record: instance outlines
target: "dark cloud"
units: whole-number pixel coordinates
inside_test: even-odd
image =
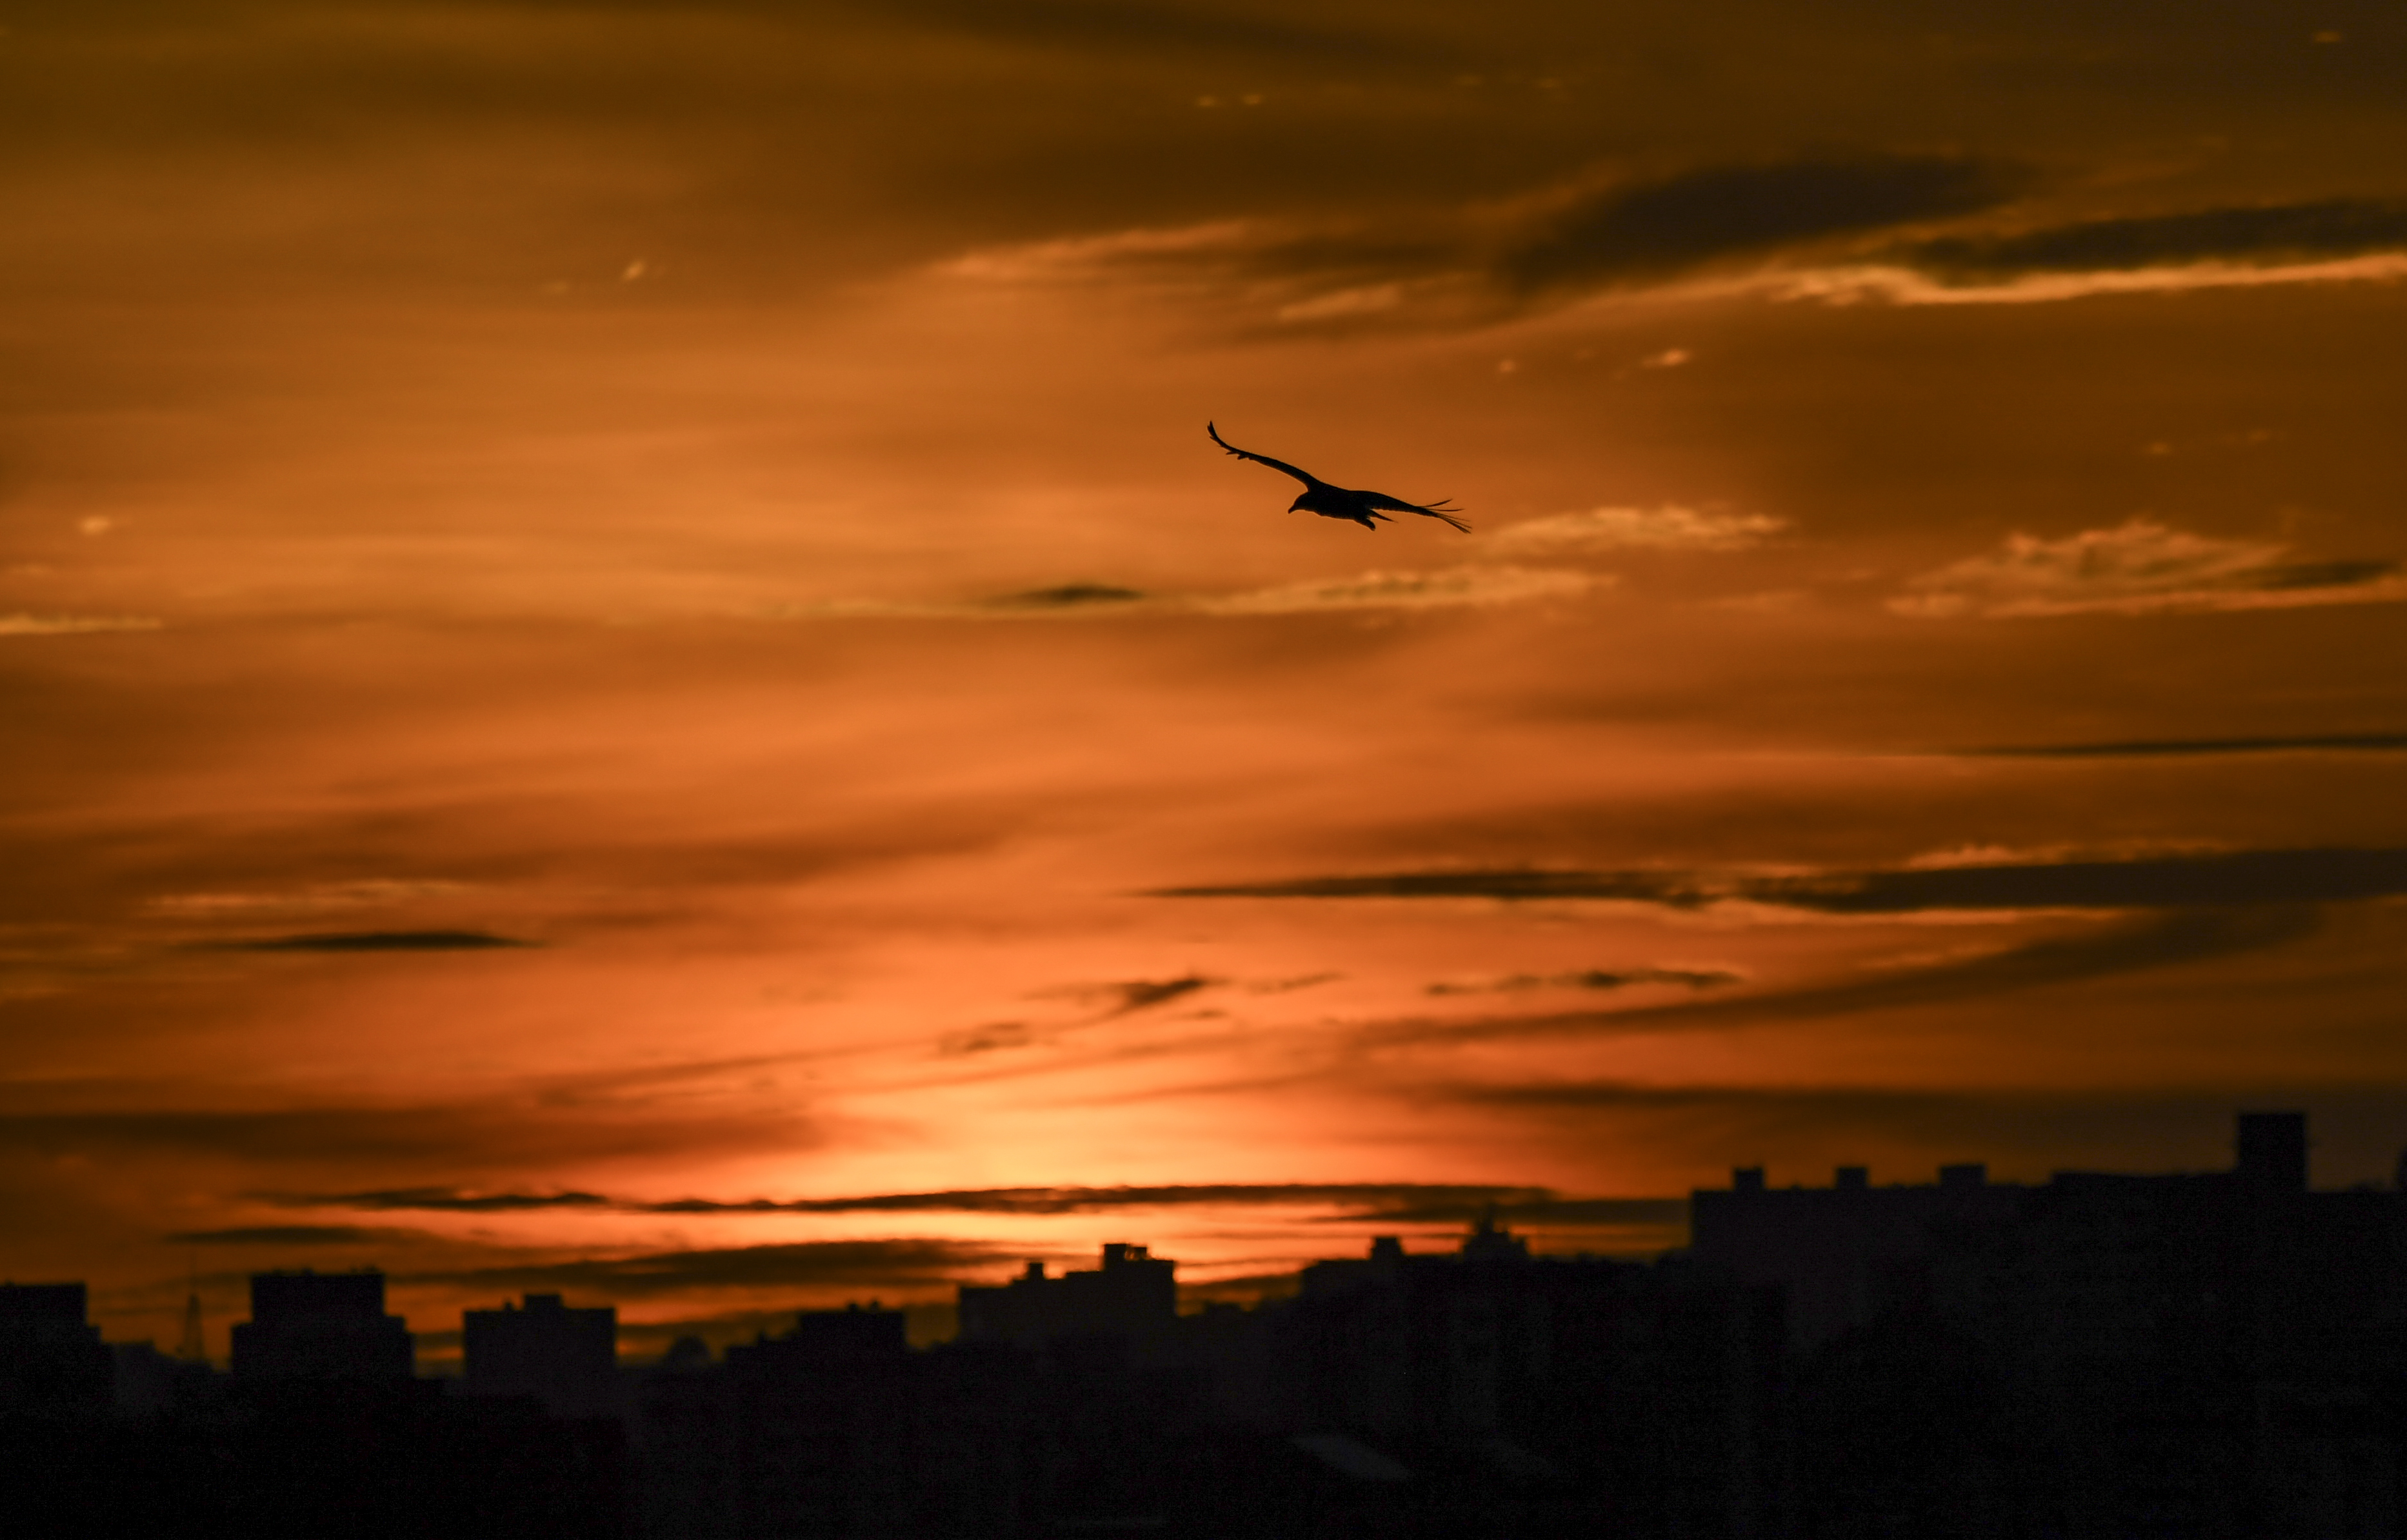
[[[374,1227],[294,1225],[253,1227],[173,1233],[162,1238],[176,1244],[291,1246],[318,1245],[358,1245],[417,1238],[417,1232]]]
[[[1361,67],[1405,64],[1460,65],[1464,58],[1458,43],[1440,44],[1397,36],[1393,27],[1339,27],[1232,13],[1226,9],[1162,4],[1121,4],[1107,0],[1020,0],[1002,7],[970,0],[908,0],[858,8],[881,22],[934,27],[1021,45],[1162,54],[1185,60],[1199,52]]]
[[[1726,894],[1704,889],[1693,876],[1674,871],[1576,872],[1493,869],[1484,870],[1394,873],[1372,876],[1312,877],[1260,883],[1190,887],[1151,891],[1151,897],[1400,898],[1476,897],[1504,899],[1620,899],[1691,907]]]
[[[1991,746],[1953,751],[1962,757],[2068,759],[2171,757],[2295,752],[2393,752],[2407,750],[2407,732],[2355,734],[2279,735],[2197,739],[2144,739],[2067,744]]]
[[[1503,254],[1496,270],[1510,286],[1523,292],[1676,272],[1729,257],[1755,255],[1830,237],[1974,212],[2006,202],[2029,184],[2028,173],[2002,163],[1965,156],[1871,154],[1701,167],[1648,181],[1614,186],[1567,202]]]
[[[1000,1022],[946,1034],[939,1040],[938,1052],[943,1057],[959,1057],[1026,1046],[1034,1041],[1033,1033],[1024,1022]]]
[[[2314,904],[2407,894],[2407,849],[2333,848],[2135,859],[1945,866],[1769,877],[1657,871],[1600,872],[1484,871],[1406,873],[1159,891],[1158,896],[1486,898],[1511,900],[1612,899],[1692,908],[1718,901],[1740,900],[1829,913],[1902,914],[1933,909],[2148,908]]]
[[[1068,608],[1129,604],[1141,601],[1148,596],[1140,591],[1099,583],[1077,582],[1015,593],[991,601],[998,607],[1034,609]]]
[[[1545,989],[1614,990],[1648,983],[1674,983],[1699,990],[1743,982],[1743,976],[1729,971],[1648,968],[1614,971],[1591,969],[1551,975],[1513,975],[1494,979],[1471,982],[1441,982],[1428,986],[1428,992],[1436,995],[1518,991]]]
[[[445,1188],[421,1187],[325,1194],[261,1193],[251,1195],[257,1200],[292,1207],[320,1207],[493,1213],[616,1206],[612,1200],[598,1194],[576,1191],[546,1194],[516,1193],[471,1193]]]
[[[2407,892],[2407,849],[2343,848],[2271,850],[2136,860],[1940,867],[1844,875],[1830,878],[1760,878],[1747,885],[1748,897],[1832,913],[1906,913],[1919,910],[2065,907],[2154,908],[2307,904],[2374,898]]]
[[[1595,1011],[1456,1022],[1435,1020],[1394,1022],[1364,1028],[1366,1041],[1441,1041],[1727,1026],[1761,1021],[1801,1021],[1887,1009],[1986,998],[2042,986],[2079,981],[2267,948],[2311,934],[2319,925],[2315,910],[2305,906],[2230,907],[2135,917],[2081,935],[2043,940],[1979,956],[1837,984],[1606,1012]]]
[[[2286,205],[2215,208],[2169,215],[2093,220],[2010,235],[1938,237],[1903,247],[1896,259],[1936,277],[1954,281],[1989,281],[2029,273],[2118,270],[2210,262],[2270,264],[2344,257],[2407,247],[2407,200],[2335,199]]]
[[[1039,997],[1063,997],[1103,1005],[1102,1020],[1164,1005],[1225,983],[1225,979],[1198,975],[1188,975],[1162,980],[1124,980],[1062,985],[1041,991]]]
[[[1468,1200],[1438,1201],[1396,1206],[1359,1217],[1355,1219],[1401,1223],[1468,1223],[1490,1213],[1508,1225],[1655,1226],[1686,1225],[1688,1203],[1680,1198],[1565,1199],[1545,1195],[1485,1201]]]
[[[513,1290],[577,1290],[620,1299],[671,1295],[698,1290],[845,1286],[894,1288],[955,1281],[963,1270],[1018,1256],[1018,1252],[986,1243],[935,1237],[814,1242],[655,1253],[619,1259],[589,1259],[562,1262],[522,1263],[397,1276],[396,1282]]]
[[[1487,1204],[1546,1204],[1560,1201],[1545,1189],[1489,1185],[1396,1183],[1296,1184],[1205,1184],[1139,1187],[1061,1187],[973,1190],[784,1200],[691,1198],[653,1202],[610,1198],[592,1193],[480,1193],[436,1188],[320,1194],[254,1194],[258,1200],[292,1207],[335,1207],[486,1213],[572,1207],[659,1214],[924,1213],[936,1212],[1044,1216],[1180,1206],[1338,1206],[1353,1217],[1404,1217],[1425,1211],[1467,1214]]]
[[[366,952],[469,950],[526,947],[534,943],[482,932],[446,930],[424,931],[313,933],[262,938],[202,943],[201,949],[231,951],[290,952]]]
[[[1657,175],[1587,176],[1526,189],[1518,195],[1363,212],[1336,211],[1108,236],[988,253],[964,269],[987,275],[1032,277],[1112,270],[1143,279],[1201,284],[1257,311],[1267,299],[1281,326],[1488,324],[1528,307],[1624,283],[1659,281],[1730,261],[1781,261],[1840,238],[1892,233],[1994,207],[2018,195],[2032,179],[2018,164],[1967,155],[1868,152],[1702,163]]]
[[[807,1147],[819,1142],[815,1131],[800,1119],[771,1113],[653,1115],[639,1106],[598,1109],[510,1103],[445,1106],[356,1106],[247,1110],[143,1108],[83,1111],[13,1111],[0,1119],[0,1149],[28,1150],[44,1157],[110,1157],[133,1151],[273,1163],[303,1162],[318,1168],[417,1166],[454,1172],[507,1167],[517,1162],[588,1159],[660,1159],[712,1151]]]
[[[1112,986],[1119,994],[1119,1002],[1109,1014],[1122,1015],[1172,1002],[1210,987],[1221,981],[1199,976],[1188,976],[1172,979],[1156,981],[1139,980],[1124,982]]]

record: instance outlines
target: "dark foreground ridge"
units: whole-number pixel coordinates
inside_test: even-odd
[[[1157,1535],[1168,1540],[1610,1536],[1634,1540],[1836,1540],[1840,1537],[2397,1537],[2407,1462],[2407,1197],[2395,1191],[2312,1191],[2302,1114],[2243,1114],[2230,1171],[2158,1176],[2061,1172],[2041,1186],[1990,1183],[1980,1164],[1944,1166],[1931,1184],[1873,1186],[1863,1167],[1840,1167],[1830,1187],[1772,1189],[1757,1168],[1691,1198],[1692,1248],[1650,1263],[1534,1255],[1489,1212],[1451,1253],[1414,1255],[1384,1237],[1363,1258],[1306,1267],[1290,1299],[1179,1314],[1175,1262],[1108,1244],[1096,1269],[961,1289],[959,1341],[915,1351],[897,1310],[818,1311],[718,1357],[693,1337],[641,1368],[618,1362],[616,1313],[541,1294],[463,1319],[463,1377],[416,1378],[411,1333],[385,1309],[382,1274],[263,1273],[252,1279],[252,1319],[235,1327],[230,1375],[199,1362],[195,1330],[178,1358],[98,1340],[79,1283],[0,1286],[0,1533],[12,1536],[510,1536],[517,1540],[739,1540]]]

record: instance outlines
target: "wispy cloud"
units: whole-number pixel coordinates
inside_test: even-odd
[[[1506,285],[1520,292],[1596,286],[1634,278],[1688,272],[1724,259],[1767,254],[1829,238],[1966,214],[2008,202],[2029,183],[2027,173],[2001,162],[1954,155],[1865,154],[1702,166],[1662,177],[1574,191],[1537,216],[1531,228],[1499,252],[1494,270]]]
[[[534,943],[483,932],[446,930],[312,933],[258,938],[214,941],[193,944],[200,949],[226,951],[283,952],[406,952],[476,950],[528,947]]]
[[[1947,282],[1984,286],[2035,274],[2092,274],[2148,269],[2173,270],[2204,263],[2268,268],[2311,264],[2407,248],[2407,200],[2331,199],[2312,202],[2206,208],[2157,215],[2088,220],[2008,233],[1948,235],[1913,243],[1900,250],[1901,264]]]
[[[598,1194],[577,1191],[551,1193],[479,1193],[447,1188],[421,1187],[331,1193],[251,1193],[253,1200],[286,1207],[332,1208],[477,1213],[507,1213],[568,1208],[605,1208],[616,1206],[613,1200]]]
[[[569,1207],[664,1215],[772,1215],[871,1213],[960,1213],[1041,1216],[1189,1207],[1332,1208],[1353,1219],[1402,1218],[1437,1211],[1447,1217],[1471,1214],[1486,1204],[1527,1205],[1563,1202],[1545,1188],[1487,1184],[1403,1183],[1184,1184],[1154,1186],[1015,1188],[806,1198],[633,1200],[585,1193],[488,1193],[429,1188],[324,1194],[255,1194],[253,1199],[284,1207],[491,1213]]]
[[[965,1270],[1018,1256],[1017,1251],[977,1241],[907,1237],[891,1239],[826,1241],[660,1252],[619,1258],[512,1264],[396,1275],[396,1281],[478,1289],[580,1290],[616,1299],[639,1299],[709,1290],[833,1287],[910,1287],[957,1282]]]
[[[1517,974],[1484,979],[1443,981],[1427,986],[1428,994],[1451,995],[1519,992],[1543,990],[1613,991],[1647,984],[1673,984],[1697,991],[1742,982],[1745,976],[1730,970],[1644,967],[1616,970],[1592,969],[1545,975]]]
[[[2036,182],[2026,167],[1979,156],[1870,152],[1698,164],[1664,172],[1589,175],[1499,200],[1371,216],[1227,221],[1181,228],[1139,230],[974,253],[947,266],[951,275],[999,282],[1090,281],[1102,277],[1180,286],[1283,327],[1480,325],[1591,295],[1670,290],[1844,304],[1875,301],[1910,306],[2048,303],[2109,293],[2398,278],[2407,275],[2407,200],[2353,199],[2198,208],[2139,216],[2049,221],[2028,209]]]
[[[1142,979],[1061,985],[1040,991],[1040,997],[1066,998],[1102,1005],[1106,1020],[1177,1001],[1229,981],[1219,978],[1191,974],[1165,979]]]
[[[1356,1034],[1363,1044],[1436,1043],[1580,1036],[1820,1020],[1884,1010],[1996,997],[2027,989],[2104,977],[2255,951],[2289,943],[2314,933],[2320,924],[2315,910],[2304,905],[2262,905],[2129,916],[2083,934],[2052,938],[1842,982],[1619,1009],[1456,1020],[1426,1019],[1364,1024]]]
[[[2226,539],[2186,532],[2137,516],[2114,528],[2085,531],[2055,540],[2016,533],[1995,549],[1911,579],[1908,593],[1888,600],[1891,611],[1918,618],[2054,616],[2085,613],[2143,614],[2158,612],[2274,608],[2407,600],[2407,578],[2392,560],[2304,562],[2288,559],[2288,547],[2274,542]]]
[[[1570,570],[1474,564],[1431,571],[1369,571],[1349,578],[1318,579],[1216,594],[1151,594],[1106,584],[1076,583],[966,602],[925,603],[876,600],[839,600],[773,606],[762,615],[775,620],[910,619],[957,620],[1094,620],[1132,617],[1189,615],[1238,618],[1372,610],[1424,610],[1503,606],[1540,600],[1573,598],[1614,584],[1612,577]]]
[[[2286,753],[2367,752],[2382,753],[2407,751],[2407,733],[2358,733],[2184,739],[2146,739],[2054,744],[1989,746],[1951,751],[1968,757],[2064,759],[2174,757]]]
[[[1598,899],[1645,903],[1687,910],[1732,901],[1833,914],[1909,914],[1916,911],[2175,908],[2337,902],[2407,894],[2407,848],[2340,847],[2167,855],[2127,859],[2058,859],[1775,874],[1669,870],[1600,871],[1480,870],[1395,873],[1164,890],[1157,897]]]
[[[177,1244],[224,1246],[340,1246],[390,1243],[398,1240],[424,1239],[422,1233],[398,1229],[339,1225],[256,1226],[252,1227],[181,1232],[168,1234],[163,1239]]]
[[[0,636],[40,636],[162,630],[165,622],[156,618],[135,616],[78,616],[18,613],[0,616]]]
[[[1747,548],[1786,527],[1786,521],[1769,515],[1696,510],[1677,504],[1650,508],[1605,506],[1520,521],[1481,535],[1483,548],[1505,553],[1545,553],[1644,549],[1723,551]]]
[[[404,904],[430,898],[451,897],[466,890],[469,885],[450,880],[376,878],[318,885],[278,891],[185,892],[161,895],[146,902],[145,908],[157,913],[191,917],[335,911]]]

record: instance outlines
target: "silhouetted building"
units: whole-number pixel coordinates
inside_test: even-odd
[[[1175,1326],[1177,1319],[1175,1262],[1152,1257],[1146,1246],[1113,1243],[1103,1246],[1099,1269],[1047,1277],[1042,1262],[1029,1262],[1023,1275],[999,1287],[961,1286],[958,1292],[960,1335],[966,1341],[1006,1343],[1032,1349],[1072,1335],[1113,1335],[1145,1348],[1160,1344]]]
[[[648,1533],[683,1540],[767,1540],[771,1537],[895,1535],[909,1533],[915,1376],[919,1366],[905,1343],[903,1312],[856,1306],[844,1311],[803,1313],[790,1333],[730,1348],[718,1368],[691,1354],[648,1376],[639,1401],[640,1447],[648,1486],[645,1507]]]
[[[1369,1258],[1305,1268],[1298,1299],[1269,1315],[1271,1371],[1285,1426],[1304,1438],[1337,1438],[1323,1449],[1366,1448],[1411,1474],[1418,1511],[1436,1504],[1450,1515],[1433,1533],[1488,1528],[1498,1513],[1518,1513],[1523,1533],[1549,1533],[1551,1523],[1643,1535],[1749,1535],[1771,1533],[1783,1504],[1776,1453],[1784,1362],[1781,1300],[1777,1290],[1707,1280],[1682,1265],[1533,1256],[1490,1215],[1482,1219],[1455,1255],[1408,1255],[1392,1236],[1374,1240]]]
[[[1695,1194],[1696,1259],[1702,1269],[1784,1285],[1805,1329],[1791,1419],[1800,1531],[1810,1536],[1877,1533],[2022,1537],[2399,1536],[2407,1365],[2407,1201],[2392,1191],[2311,1192],[2305,1118],[2294,1112],[2242,1114],[2230,1171],[2155,1176],[2058,1171],[2044,1187],[1998,1188],[1951,1167],[1936,1187],[1874,1189],[1844,1174],[1831,1190],[1765,1192],[1756,1173],[1741,1172],[1730,1191]]]
[[[570,1308],[554,1293],[528,1293],[521,1306],[506,1304],[501,1309],[463,1311],[463,1334],[465,1388],[473,1394],[532,1395],[554,1416],[601,1416],[616,1414],[620,1402],[617,1359],[617,1319],[615,1307]]]
[[[86,1320],[87,1290],[83,1283],[22,1284],[0,1282],[0,1412],[50,1417],[72,1417],[105,1413],[113,1403],[114,1363],[97,1331]]]
[[[1691,1194],[1691,1254],[1705,1277],[1736,1284],[1777,1286],[1787,1292],[1788,1340],[1795,1350],[1807,1351],[1928,1289],[1931,1259],[1960,1237],[1987,1232],[2014,1219],[2028,1190],[2018,1185],[1988,1183],[1985,1164],[1964,1163],[1941,1167],[1936,1184],[1872,1187],[1863,1166],[1838,1167],[1831,1188],[1767,1188],[1761,1168],[1736,1168],[1730,1190],[1700,1190]]]
[[[233,1326],[231,1368],[238,1379],[313,1379],[407,1380],[414,1375],[414,1340],[401,1319],[384,1313],[384,1275],[372,1269],[327,1276],[305,1271],[258,1273],[250,1278],[252,1319]]]

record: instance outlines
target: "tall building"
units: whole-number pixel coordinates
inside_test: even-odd
[[[322,1276],[307,1270],[255,1274],[250,1280],[252,1319],[232,1328],[232,1371],[239,1379],[406,1380],[414,1376],[414,1340],[401,1319],[384,1312],[385,1276],[375,1269]]]
[[[86,1287],[83,1283],[21,1284],[0,1283],[0,1412],[45,1416],[76,1416],[107,1411],[113,1396],[113,1359],[86,1318]]]
[[[521,1306],[506,1303],[500,1309],[463,1311],[463,1334],[466,1388],[474,1394],[532,1395],[539,1399],[552,1416],[609,1416],[620,1408],[615,1307],[569,1308],[557,1293],[528,1293]]]

